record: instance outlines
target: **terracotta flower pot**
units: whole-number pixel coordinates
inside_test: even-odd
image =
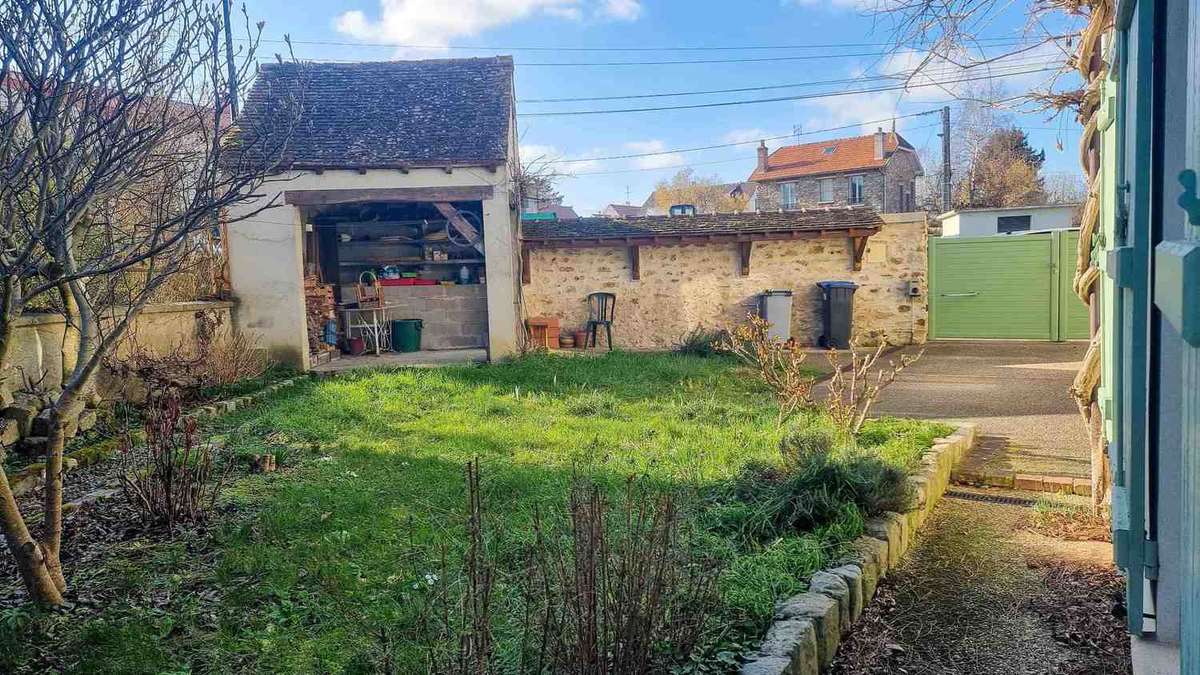
[[[587,346],[588,334],[587,330],[577,330],[573,333],[575,346],[579,348],[584,348]]]

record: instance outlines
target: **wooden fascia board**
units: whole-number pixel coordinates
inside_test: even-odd
[[[410,187],[390,188],[367,188],[288,190],[284,191],[284,203],[291,205],[328,205],[371,201],[388,202],[437,202],[482,201],[493,197],[494,188],[490,185],[475,186]]]
[[[735,243],[761,241],[780,241],[837,237],[847,236],[854,237],[868,237],[877,233],[880,228],[876,226],[865,227],[817,229],[811,230],[790,230],[767,232],[687,235],[659,235],[636,237],[625,236],[613,237],[580,237],[545,239],[531,238],[522,240],[525,246],[540,248],[584,248],[683,245],[702,245],[722,243]]]

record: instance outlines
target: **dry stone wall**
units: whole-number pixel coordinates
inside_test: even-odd
[[[885,334],[889,342],[900,344],[925,342],[927,332],[926,277],[927,261],[926,222],[924,213],[886,214],[881,232],[869,239],[861,271],[853,271],[849,238],[754,242],[749,276],[740,276],[737,245],[727,243],[681,246],[643,246],[640,253],[641,280],[632,279],[629,254],[625,247],[534,249],[530,259],[530,283],[523,287],[526,316],[558,316],[565,331],[583,326],[587,318],[586,295],[600,290],[617,294],[614,341],[618,347],[636,349],[667,349],[694,327],[716,328],[739,322],[757,308],[758,296],[766,289],[793,289],[792,334],[801,344],[814,344],[820,333],[820,293],[815,283],[824,280],[850,280],[860,284],[855,296],[854,333],[873,339]],[[908,296],[909,282],[917,282],[919,296]]]

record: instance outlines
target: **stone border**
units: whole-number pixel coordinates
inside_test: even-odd
[[[948,437],[935,439],[933,445],[922,457],[920,469],[907,479],[913,486],[916,497],[914,508],[902,514],[890,512],[866,521],[866,534],[852,543],[853,552],[837,566],[813,573],[808,590],[777,604],[773,622],[759,648],[740,669],[741,675],[816,675],[827,671],[833,661],[840,642],[860,616],[874,594],[880,579],[896,566],[912,544],[917,530],[923,524],[946,489],[954,466],[975,445],[977,425],[969,423],[961,426]]]
[[[1026,474],[1009,471],[985,472],[963,470],[952,473],[952,481],[957,484],[976,486],[1002,488],[1083,496],[1091,496],[1091,479],[1072,476],[1041,474]]]
[[[189,419],[201,420],[234,412],[281,390],[310,378],[306,375],[300,375],[275,382],[249,394],[200,406],[181,416],[181,421]],[[102,440],[64,455],[63,464],[64,473],[79,468],[95,464],[110,456],[112,452],[97,452],[97,446],[110,442],[115,450],[117,441],[116,437]],[[39,462],[30,464],[9,476],[9,484],[14,496],[23,495],[44,483],[44,463]],[[134,437],[140,435],[141,431],[134,431]]]

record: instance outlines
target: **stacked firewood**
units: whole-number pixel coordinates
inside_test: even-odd
[[[334,294],[332,285],[322,284],[318,275],[312,274],[305,276],[305,298],[308,340],[311,354],[333,349],[333,347],[322,342],[324,328],[335,308]]]

